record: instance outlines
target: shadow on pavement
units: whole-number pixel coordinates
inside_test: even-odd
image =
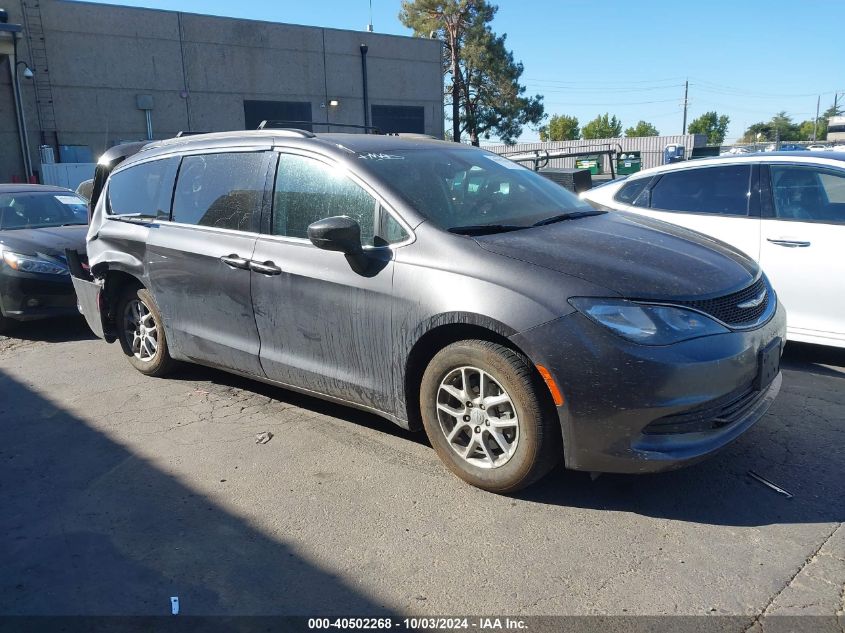
[[[67,411],[59,410],[37,393],[0,371],[0,461],[3,475],[0,481],[0,533],[3,537],[0,559],[0,615],[168,615],[171,596],[180,596],[181,614],[309,614],[374,615],[387,613],[384,605],[375,604],[332,575],[303,559],[283,542],[275,540],[93,428]]]
[[[798,403],[796,393],[807,391],[810,383],[816,391],[833,391],[841,387],[838,379],[845,376],[822,366],[839,364],[845,368],[845,357],[836,350],[815,346],[790,344],[784,357],[784,387],[777,401],[766,417],[735,443],[702,463],[672,472],[644,475],[603,475],[593,482],[587,473],[568,471],[561,467],[530,488],[516,495],[519,499],[545,504],[631,512],[644,515],[705,524],[748,526],[782,523],[824,523],[845,521],[845,495],[841,483],[845,475],[845,392],[837,403],[823,402]],[[202,380],[242,389],[415,442],[429,445],[425,433],[410,433],[377,416],[213,369],[187,365],[174,376],[185,380]],[[747,470],[753,470],[793,493],[793,500],[781,496],[751,478]],[[839,421],[830,418],[826,405],[839,412]],[[432,450],[431,460],[438,459]]]
[[[39,320],[14,323],[8,332],[0,336],[0,340],[4,337],[27,341],[38,341],[51,343],[86,340],[90,340],[96,338],[81,315],[71,317]]]
[[[845,379],[845,349],[802,343],[789,342],[786,346],[782,360],[782,367],[786,369]]]

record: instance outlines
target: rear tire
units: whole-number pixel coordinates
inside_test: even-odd
[[[172,370],[175,364],[169,353],[161,315],[150,292],[144,288],[128,288],[122,295],[117,305],[118,340],[130,363],[140,372],[149,376],[159,377],[164,376]]]
[[[439,457],[454,474],[474,486],[496,493],[512,493],[533,483],[552,470],[561,459],[562,451],[559,422],[545,387],[530,362],[523,354],[499,344],[482,340],[465,340],[446,346],[435,355],[424,372],[420,390],[421,415],[427,435]]]

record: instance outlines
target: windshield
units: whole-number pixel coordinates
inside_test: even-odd
[[[69,225],[87,225],[87,206],[84,200],[72,193],[54,192],[15,192],[17,193],[0,194],[0,230],[9,230],[51,227]]]
[[[492,153],[478,149],[432,149],[399,150],[382,153],[360,153],[359,158],[384,181],[389,184],[421,213],[440,227],[447,230],[470,226],[505,225],[511,227],[527,227],[551,217],[573,212],[592,212],[592,208],[568,190],[525,167]]]

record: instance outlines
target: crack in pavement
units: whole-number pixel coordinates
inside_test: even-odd
[[[808,565],[817,559],[821,550],[832,538],[837,531],[844,525],[840,522],[835,525],[833,530],[829,533],[812,553],[804,561],[780,589],[773,594],[758,614],[754,618],[744,632],[747,633],[759,623],[761,632],[763,629],[762,618],[781,594],[788,588]],[[842,627],[842,623],[838,620],[840,627]]]

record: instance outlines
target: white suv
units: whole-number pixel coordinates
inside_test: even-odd
[[[618,180],[582,193],[581,197],[600,208],[627,211],[659,219],[692,229],[732,245],[761,263],[788,312],[788,339],[845,348],[845,171],[845,152],[786,152],[733,156],[682,162],[642,171],[624,180]]]

